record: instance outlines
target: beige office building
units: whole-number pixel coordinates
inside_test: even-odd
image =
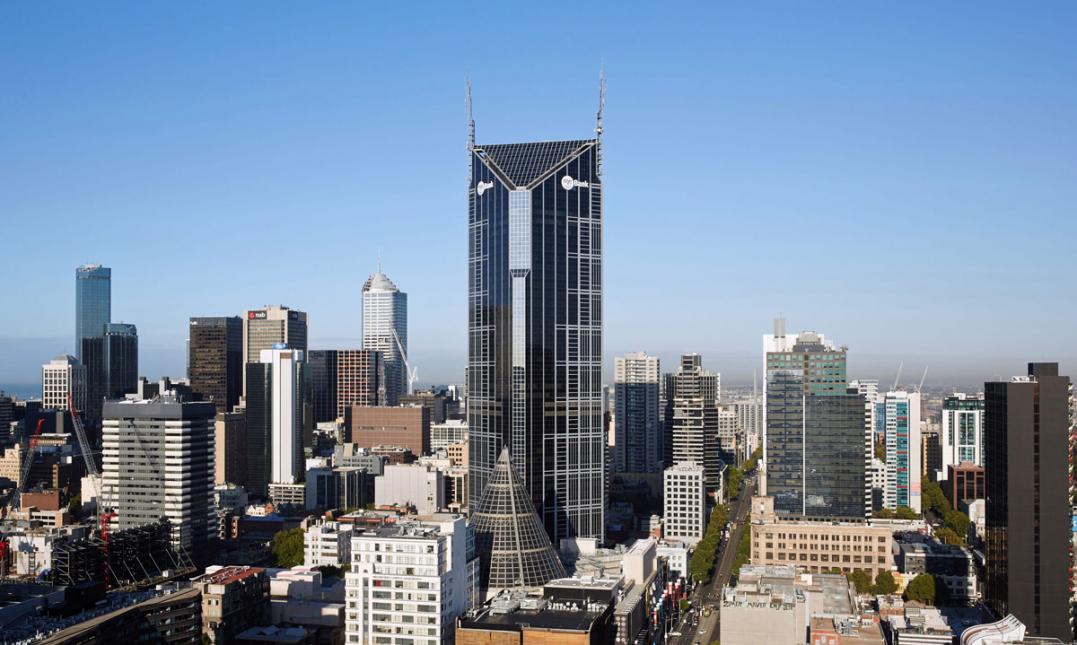
[[[849,522],[844,523],[782,520],[775,515],[773,497],[755,496],[752,501],[751,528],[751,563],[761,565],[794,565],[812,573],[824,573],[836,569],[849,573],[858,569],[866,571],[874,578],[883,571],[890,571],[893,565],[892,545],[892,528],[888,526],[876,526],[869,523]]]
[[[262,350],[273,349],[276,344],[283,343],[290,349],[302,350],[305,352],[308,348],[307,314],[281,305],[268,305],[261,309],[247,311],[243,321],[243,349],[244,363],[259,363]],[[244,394],[246,394],[246,381],[244,377]]]

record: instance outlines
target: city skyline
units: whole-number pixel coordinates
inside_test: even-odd
[[[0,211],[10,215],[9,234],[31,240],[47,235],[71,254],[65,261],[18,246],[0,260],[0,275],[41,295],[34,307],[13,308],[0,331],[0,388],[34,384],[41,364],[60,352],[74,353],[71,268],[88,261],[113,268],[113,321],[138,324],[143,376],[183,375],[187,318],[238,314],[267,303],[283,303],[311,313],[311,349],[360,346],[360,287],[380,252],[393,279],[410,295],[410,350],[422,383],[461,382],[466,359],[466,231],[453,219],[465,202],[463,84],[471,76],[482,141],[588,137],[597,71],[603,59],[610,82],[604,165],[612,186],[606,240],[604,380],[611,383],[613,356],[644,350],[672,366],[681,353],[701,352],[729,384],[748,384],[758,363],[755,349],[771,318],[784,313],[792,330],[826,329],[854,351],[849,376],[890,380],[901,359],[910,383],[930,364],[927,384],[972,385],[1020,370],[1027,360],[1077,361],[1077,346],[1065,329],[1077,306],[1046,288],[1021,284],[1017,260],[1035,256],[1048,270],[1073,273],[1065,244],[1077,225],[1062,214],[1074,196],[1074,148],[1066,117],[1076,106],[1073,48],[1058,16],[1075,10],[1062,4],[1038,11],[914,6],[859,13],[825,7],[789,10],[788,15],[706,8],[691,25],[655,7],[634,18],[664,41],[683,32],[675,48],[632,47],[634,27],[613,19],[568,54],[595,25],[569,22],[541,54],[493,50],[497,43],[461,42],[442,27],[460,18],[433,10],[413,27],[429,41],[413,55],[391,58],[389,37],[361,23],[355,10],[338,8],[319,39],[275,37],[311,23],[226,9],[157,13],[128,9],[125,21],[112,21],[108,12],[5,9],[16,27],[2,45],[3,59],[24,61],[0,75],[25,91],[0,108],[0,131],[11,144],[0,152]],[[249,273],[266,247],[289,240],[297,220],[309,225],[311,243],[289,267]],[[161,245],[181,222],[220,231],[199,247],[204,260],[190,264],[183,245]],[[203,29],[209,21],[236,25],[242,17],[251,33],[249,43]],[[662,168],[646,161],[670,142],[688,163]],[[887,304],[879,291],[914,281],[917,288],[900,305]],[[800,251],[798,230],[816,224],[823,250]],[[532,22],[507,15],[488,19],[525,38]],[[160,269],[183,265],[187,279],[160,290]],[[660,315],[690,297],[698,304],[692,316],[673,319]],[[677,226],[653,227],[654,212],[678,212]],[[197,32],[203,51],[169,46]],[[393,197],[418,180],[424,188],[405,203]],[[997,308],[984,294],[986,281],[1009,305]],[[85,121],[55,106],[82,105]],[[818,297],[839,284],[841,302]],[[540,99],[554,91],[562,100],[548,106]],[[48,46],[65,55],[62,73]],[[506,72],[530,70],[526,84]],[[809,259],[807,279],[792,270]],[[242,93],[218,92],[238,80]],[[41,84],[61,73],[72,82]],[[749,250],[766,244],[769,260]],[[422,160],[407,151],[423,144]]]

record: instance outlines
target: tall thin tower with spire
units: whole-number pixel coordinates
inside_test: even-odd
[[[602,420],[602,187],[599,162],[600,138],[591,139],[486,145],[475,143],[469,90],[468,146],[471,157],[468,196],[469,263],[469,358],[468,369],[471,508],[476,508],[504,446],[553,542],[569,537],[604,537],[605,480],[605,437]],[[601,135],[604,92],[601,88],[595,133]]]

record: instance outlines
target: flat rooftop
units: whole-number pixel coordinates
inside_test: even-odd
[[[467,629],[498,629],[518,631],[524,628],[535,629],[545,629],[565,631],[588,632],[593,624],[604,612],[561,610],[548,608],[540,610],[520,609],[504,614],[493,614],[487,608],[472,618],[461,618],[460,627]]]

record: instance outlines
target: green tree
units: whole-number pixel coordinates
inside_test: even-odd
[[[876,459],[880,461],[885,462],[885,446],[880,442],[875,444],[874,451],[874,455]]]
[[[304,558],[304,533],[301,527],[277,532],[274,536],[271,545],[271,551],[275,558],[278,567],[288,568],[303,564]]]
[[[72,515],[76,514],[80,511],[81,507],[81,498],[79,494],[74,494],[70,499],[68,505],[68,510]]]
[[[883,571],[878,575],[872,588],[872,592],[877,595],[887,595],[895,593],[898,588],[897,584],[891,572],[887,571]]]
[[[925,573],[917,575],[907,586],[904,595],[905,601],[916,601],[930,605],[934,605],[936,594],[936,588],[935,581],[933,576]]]
[[[857,593],[867,593],[871,591],[872,585],[871,577],[869,573],[861,569],[857,569],[848,575],[848,579],[852,582]]]
[[[962,512],[957,510],[950,510],[943,514],[944,526],[963,538],[968,534],[968,530],[971,523],[970,518]]]
[[[936,530],[934,536],[937,540],[946,544],[958,546],[964,546],[965,542],[964,538],[951,529],[945,526]]]
[[[895,515],[898,519],[907,520],[914,520],[919,518],[921,516],[916,511],[909,507],[905,506],[901,506],[896,509]]]
[[[873,511],[873,517],[883,519],[891,519],[895,517],[895,513],[893,510],[885,508],[881,508]]]

